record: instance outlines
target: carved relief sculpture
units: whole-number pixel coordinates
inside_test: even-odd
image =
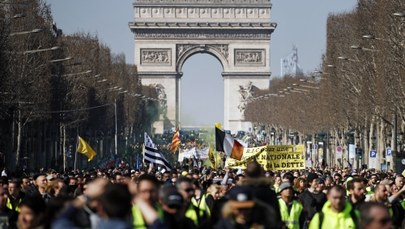
[[[235,65],[260,65],[264,66],[265,64],[265,50],[263,49],[256,50],[240,49],[235,49]]]
[[[169,49],[141,49],[141,63],[142,65],[146,64],[159,65],[170,65],[171,55],[171,50]]]
[[[166,95],[164,86],[160,84],[155,84],[155,86],[158,96],[159,105],[161,110],[161,114],[165,117],[167,113],[167,95]]]
[[[253,92],[254,94],[253,87],[253,83],[251,82],[250,81],[247,85],[243,86],[244,85],[239,85],[239,90],[238,90],[240,94],[240,103],[238,107],[238,108],[242,114],[245,110],[249,100],[253,97]]]

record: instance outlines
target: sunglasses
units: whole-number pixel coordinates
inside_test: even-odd
[[[192,188],[185,189],[185,192],[190,193],[190,192],[194,192],[194,189],[193,188]]]
[[[169,205],[167,206],[171,209],[179,209],[182,207],[179,205]]]

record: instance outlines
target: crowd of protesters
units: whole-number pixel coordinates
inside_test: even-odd
[[[4,173],[0,179],[0,228],[53,228],[57,229],[72,228],[111,228],[115,229],[134,228],[169,228],[286,228],[291,229],[308,228],[312,229],[325,228],[329,229],[336,228],[348,229],[353,228],[404,228],[405,202],[405,194],[404,177],[400,174],[376,172],[372,170],[351,171],[334,169],[273,172],[263,170],[258,162],[253,161],[248,164],[245,170],[197,168],[185,168],[166,171],[151,167],[144,170],[132,170],[128,168],[118,168],[106,170],[95,169],[83,172],[58,173],[54,170],[22,177],[11,177]]]

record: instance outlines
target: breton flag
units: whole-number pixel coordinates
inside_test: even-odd
[[[90,161],[96,156],[96,153],[91,147],[84,139],[79,136],[78,137],[79,141],[78,142],[78,146],[76,152],[78,152],[87,156],[89,162]]]
[[[166,171],[170,171],[172,168],[168,161],[164,158],[164,156],[159,153],[157,148],[150,137],[149,137],[147,133],[145,131],[144,138],[144,161],[155,164],[157,164],[161,165],[165,167]]]
[[[177,128],[172,138],[172,141],[170,147],[170,151],[174,153],[176,152],[179,146],[181,141],[180,140],[179,132],[179,128]]]
[[[221,125],[222,124],[216,123],[215,126],[216,149],[218,151],[224,152],[229,157],[237,160],[241,160],[243,153],[244,148],[242,144],[237,140],[232,137],[229,133],[225,133],[224,129],[223,131]]]

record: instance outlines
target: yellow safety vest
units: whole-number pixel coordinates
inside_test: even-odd
[[[188,208],[187,209],[185,213],[185,216],[193,221],[196,226],[198,227],[201,222],[198,221],[203,218],[201,217],[205,217],[204,216],[205,211],[199,208],[192,203],[190,203]],[[198,216],[197,214],[198,211]]]
[[[324,205],[322,209],[322,213],[319,212],[315,214],[311,221],[309,225],[309,229],[329,229],[333,228],[344,229],[353,229],[357,228],[356,223],[354,217],[358,218],[359,215],[357,211],[352,209],[351,203],[346,202],[343,211],[338,213],[331,210],[331,204],[328,200]],[[355,214],[352,214],[352,210],[353,212]]]
[[[299,220],[300,216],[302,212],[303,208],[302,204],[297,201],[293,200],[292,205],[290,212],[288,212],[288,208],[286,203],[281,198],[277,201],[279,201],[279,206],[282,220],[286,225],[288,229],[300,229]]]
[[[133,226],[134,229],[147,229],[147,224],[146,224],[142,213],[139,208],[135,205],[133,205],[132,208]],[[163,211],[159,205],[157,205],[156,208],[158,214],[158,218],[161,220],[163,220],[164,215]]]
[[[19,206],[22,200],[22,198],[20,198],[19,197],[18,202],[14,210],[9,197],[7,199],[6,207],[11,210],[13,210],[17,212],[20,212],[20,208]]]
[[[191,201],[193,204],[195,206],[202,210],[207,212],[208,216],[210,216],[211,215],[210,210],[206,202],[206,198],[208,194],[203,194],[199,200],[198,202],[194,197],[193,197]]]

